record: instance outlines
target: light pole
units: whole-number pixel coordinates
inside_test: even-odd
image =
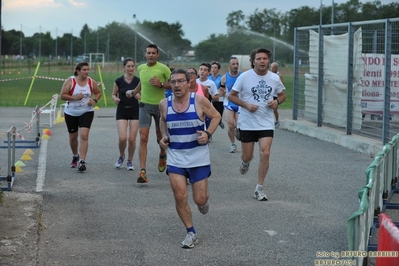
[[[134,55],[134,59],[137,63],[137,32],[136,28],[134,29],[135,31],[135,48]],[[136,14],[133,14],[133,18],[136,19],[136,23],[135,27],[137,25],[137,23]]]
[[[332,23],[331,30],[331,35],[333,35],[334,28],[333,23],[334,25],[334,0],[332,0],[332,4],[331,19],[331,25]]]
[[[273,41],[273,61],[276,62],[277,60],[276,61],[275,48],[275,20],[273,20],[273,38],[274,36]]]
[[[97,30],[97,44],[96,53],[98,53],[99,49],[99,27]]]
[[[85,56],[87,52],[86,49],[86,28],[85,26],[84,37],[84,54]]]
[[[22,24],[21,24],[20,39],[20,56],[22,56]],[[21,72],[22,64],[22,60],[20,60],[20,70]]]
[[[73,68],[73,28],[71,31],[71,49],[70,58],[69,62],[72,68]]]
[[[135,50],[134,55],[136,62],[137,60],[137,33],[135,30]]]
[[[322,25],[322,0],[319,2],[321,3],[320,6],[320,25]]]
[[[39,61],[41,61],[41,34],[42,36],[41,31],[41,25],[39,28]]]

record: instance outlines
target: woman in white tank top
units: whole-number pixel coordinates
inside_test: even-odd
[[[69,134],[69,141],[73,157],[70,167],[73,168],[77,167],[78,171],[82,172],[86,170],[85,160],[88,148],[88,138],[92,121],[94,117],[94,108],[101,96],[101,92],[96,82],[89,77],[89,66],[87,62],[80,62],[75,69],[74,76],[67,78],[62,87],[59,99],[67,101],[65,109],[64,108],[65,120]]]

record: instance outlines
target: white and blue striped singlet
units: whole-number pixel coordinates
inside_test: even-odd
[[[178,113],[174,110],[172,102],[172,96],[168,96],[166,121],[169,137],[169,147],[167,150],[167,164],[173,166],[181,168],[190,168],[209,165],[210,161],[209,148],[208,144],[202,145],[198,143],[197,138],[199,135],[196,131],[200,130],[204,132],[204,120],[199,118],[195,106],[195,93],[190,93],[189,105],[186,111],[181,113]]]

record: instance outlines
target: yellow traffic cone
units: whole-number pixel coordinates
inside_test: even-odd
[[[25,152],[23,154],[33,155],[35,153],[30,149],[29,149],[25,150]]]
[[[42,139],[46,139],[46,140],[50,139],[49,135],[48,134],[44,134],[42,137]]]
[[[55,119],[55,124],[61,123],[65,121],[65,118],[61,116],[61,111],[59,110],[57,114],[56,121]]]
[[[32,160],[32,159],[28,154],[24,154],[20,159],[21,160]]]
[[[15,166],[15,172],[19,173],[22,172],[23,172],[23,171],[20,166]]]
[[[97,106],[94,107],[95,110],[99,110],[100,108]]]

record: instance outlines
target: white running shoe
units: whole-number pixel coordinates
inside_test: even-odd
[[[266,194],[261,190],[257,191],[259,190],[255,190],[254,194],[254,198],[258,200],[259,201],[266,201],[268,200]]]
[[[122,166],[124,159],[124,157],[120,156],[116,162],[115,165],[116,168],[120,168]]]
[[[127,163],[126,166],[128,171],[133,171],[134,169],[134,167],[132,161],[128,160],[127,159]]]
[[[186,238],[182,241],[181,246],[183,248],[192,248],[196,245],[194,244],[198,244],[198,237],[193,232],[189,232],[188,234],[187,232]]]
[[[231,144],[230,153],[235,153],[237,149],[237,145],[234,143]]]

